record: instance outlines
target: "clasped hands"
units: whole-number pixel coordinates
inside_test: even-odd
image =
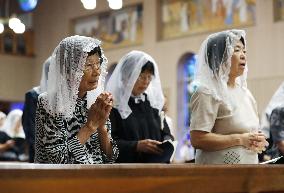
[[[247,148],[257,153],[261,153],[266,150],[266,148],[269,144],[266,139],[263,133],[259,132],[255,132],[253,133],[245,133],[244,136],[243,145]]]
[[[98,128],[103,129],[106,122],[110,114],[113,104],[113,96],[108,92],[102,92],[97,98],[94,104],[92,104],[88,112],[88,116],[86,126],[87,124],[87,127],[95,132]]]

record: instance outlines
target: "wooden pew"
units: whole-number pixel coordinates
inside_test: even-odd
[[[13,163],[0,163],[0,193],[7,193],[13,192],[32,193],[108,193],[184,193],[190,192],[201,193],[267,193],[284,193],[284,166],[280,165],[219,165],[201,166],[193,164],[173,164],[169,165],[163,164],[125,164],[103,165],[53,165],[35,164]]]

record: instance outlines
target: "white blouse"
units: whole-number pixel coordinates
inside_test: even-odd
[[[190,129],[193,130],[197,130],[215,133],[225,135],[241,133],[252,132],[258,130],[259,126],[259,121],[256,104],[255,100],[249,90],[237,86],[237,87],[229,89],[229,93],[232,97],[235,104],[233,110],[229,110],[227,106],[221,101],[215,100],[210,94],[206,94],[197,90],[193,95],[191,99],[191,111],[192,109]],[[201,149],[197,149],[196,154],[196,163],[199,164],[258,164],[258,154],[241,146],[233,147],[217,151],[205,151]]]

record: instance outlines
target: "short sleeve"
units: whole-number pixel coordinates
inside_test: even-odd
[[[192,95],[190,103],[191,111],[191,118],[190,129],[193,130],[197,130],[211,132],[216,120],[218,112],[219,104],[210,94],[207,94],[200,92],[198,90]]]

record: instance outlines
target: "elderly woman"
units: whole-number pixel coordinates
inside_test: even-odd
[[[83,164],[106,163],[110,163],[115,161],[118,155],[118,149],[111,137],[110,123],[108,117],[112,107],[112,94],[105,92],[101,93],[103,89],[102,87],[106,71],[106,66],[107,60],[103,54],[100,45],[100,41],[92,38],[80,36],[73,36],[63,39],[55,49],[51,57],[47,85],[47,91],[43,93],[39,96],[36,114],[36,130],[35,153],[35,163],[78,163]]]
[[[162,91],[158,69],[156,63],[152,57],[145,53],[140,51],[131,51],[120,60],[107,84],[106,90],[112,93],[114,97],[114,107],[111,112],[110,118],[112,125],[112,136],[117,142],[120,154],[119,153],[118,162],[135,163],[140,162],[152,162],[152,156],[162,154],[162,150],[158,146],[163,141],[169,139],[173,139],[166,121],[159,116],[164,104],[164,97]]]
[[[9,112],[9,113],[2,129],[3,132],[0,133],[0,143],[4,143],[7,148],[5,152],[1,156],[0,160],[17,160],[26,161],[27,157],[25,154],[25,145],[26,147],[25,140],[25,136],[21,121],[23,112],[19,109],[15,109]]]
[[[241,30],[229,30],[210,35],[202,44],[198,56],[197,74],[195,80],[198,88],[191,98],[191,125],[190,123],[192,145],[197,149],[196,156],[196,163],[201,164],[254,164],[258,163],[258,158],[257,154],[264,150],[267,142],[263,134],[258,132],[259,122],[256,103],[252,95],[247,88],[246,80],[247,72],[246,51],[245,32]]]

